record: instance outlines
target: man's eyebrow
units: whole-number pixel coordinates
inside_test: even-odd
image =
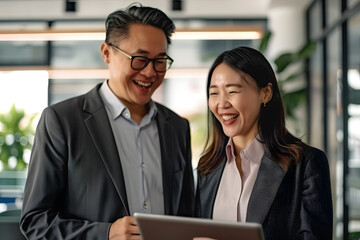
[[[143,50],[144,49],[139,49],[135,52],[141,54],[149,54],[149,51]],[[161,52],[163,53],[160,53],[156,56],[168,56],[166,52]]]

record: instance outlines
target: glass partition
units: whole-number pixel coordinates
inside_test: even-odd
[[[348,121],[349,135],[348,133],[349,151],[348,193],[349,199],[349,233],[357,233],[360,238],[360,60],[359,56],[360,50],[360,13],[357,14],[349,20],[349,51],[348,55],[349,60],[348,81],[348,114],[349,116]]]
[[[341,32],[339,27],[330,34],[328,42],[327,51],[329,55],[328,67],[329,71],[327,80],[328,87],[327,108],[328,116],[327,120],[328,128],[328,147],[327,156],[329,161],[331,174],[332,178],[331,179],[333,200],[334,216],[334,234],[339,237],[342,236],[342,226],[343,222],[342,220],[343,212],[342,208],[343,204],[342,197],[344,193],[343,188],[343,151],[342,144],[343,140],[342,111],[341,93],[342,89],[341,53]]]

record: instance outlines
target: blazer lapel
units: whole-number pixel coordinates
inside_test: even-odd
[[[267,153],[265,153],[262,159],[257,178],[254,185],[252,193],[249,200],[247,212],[247,222],[256,222],[262,224],[264,221],[269,211],[275,197],[278,191],[280,185],[285,174],[285,171],[276,163],[267,156]]]
[[[198,192],[200,200],[200,206],[197,206],[201,209],[196,211],[201,211],[200,216],[206,218],[212,218],[215,199],[224,169],[226,162],[226,157],[216,168],[215,170],[208,174],[209,175],[199,177],[198,188],[202,190]]]
[[[84,120],[93,141],[100,155],[113,182],[123,204],[129,215],[129,210],[124,180],[123,173],[118,152],[112,130],[109,121],[106,110],[98,92],[100,85],[99,85],[86,95],[84,105],[84,111],[90,112],[90,116]]]
[[[158,128],[160,144],[161,153],[162,171],[163,180],[164,202],[164,208],[165,214],[171,214],[172,212],[171,206],[172,198],[173,168],[174,161],[173,160],[172,154],[174,151],[174,141],[170,138],[175,135],[172,133],[173,129],[171,125],[167,121],[168,115],[164,112],[159,109],[156,119]]]

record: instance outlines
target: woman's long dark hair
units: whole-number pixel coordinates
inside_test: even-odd
[[[273,95],[270,101],[266,105],[261,107],[258,123],[259,135],[266,147],[274,158],[282,167],[286,172],[292,161],[296,162],[300,159],[300,155],[303,144],[300,139],[295,137],[286,129],[285,122],[285,116],[283,104],[275,74],[270,64],[264,56],[257,50],[247,47],[239,47],[225,52],[217,57],[209,71],[207,82],[207,99],[209,99],[209,88],[213,71],[219,64],[224,63],[233,68],[234,70],[245,73],[255,80],[256,84],[259,89],[266,87],[270,82],[272,85]],[[224,134],[221,124],[216,118],[212,112],[208,108],[208,135],[204,150],[199,162],[197,169],[201,175],[206,175],[216,168],[226,157],[225,148],[229,138]]]

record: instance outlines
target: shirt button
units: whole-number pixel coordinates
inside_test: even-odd
[[[143,161],[142,163],[142,167],[144,168],[145,167],[145,163]]]
[[[145,209],[149,208],[148,207],[146,203],[143,205],[144,210]]]

